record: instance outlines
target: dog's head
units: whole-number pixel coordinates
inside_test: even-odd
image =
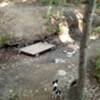
[[[58,80],[57,79],[53,81],[52,84],[53,86],[55,83],[58,84]]]
[[[60,88],[58,84],[58,79],[57,79],[52,82],[53,88],[52,92],[53,90],[53,95],[55,98],[60,97],[61,97],[62,93]]]

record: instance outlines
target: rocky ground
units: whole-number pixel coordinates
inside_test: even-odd
[[[57,47],[53,50],[44,53],[36,57],[29,56],[21,53],[20,55],[18,52],[18,47],[9,48],[9,47],[5,49],[0,49],[0,100],[50,100],[54,100],[54,98],[52,98],[52,82],[54,79],[57,73],[57,71],[62,70],[66,71],[66,86],[70,86],[69,85],[76,77],[77,79],[78,59],[79,52],[77,49],[77,51],[72,57],[68,57],[65,51],[66,51],[67,47],[66,45],[57,44]],[[11,33],[16,33],[16,36],[23,37],[23,33],[25,38],[26,37],[28,41],[33,39],[33,37],[36,39],[35,35],[43,33],[43,27],[44,21],[41,16],[41,12],[44,11],[45,13],[44,8],[46,11],[46,8],[39,7],[25,6],[20,5],[18,6],[13,6],[5,8],[0,9],[1,13],[7,12],[3,16],[4,19],[6,19],[5,22],[1,22],[0,26],[1,28],[1,33],[6,31],[4,30],[9,30],[6,32]],[[86,86],[85,87],[86,91],[85,100],[99,100],[100,98],[99,86],[96,84],[90,81],[87,74]],[[87,55],[90,56],[98,55],[100,52],[100,38],[97,38],[99,39],[90,42],[87,48]],[[25,19],[26,21],[27,24],[25,24]],[[51,43],[52,38],[49,42]],[[55,41],[55,37],[51,37],[54,38]],[[19,39],[22,40],[22,39],[23,38]],[[11,26],[14,25],[13,27]]]
[[[73,56],[69,58],[67,58],[63,51],[66,50],[66,47],[62,47],[58,47],[54,50],[43,54],[38,57],[32,57],[21,54],[17,54],[13,52],[11,55],[11,50],[7,56],[6,60],[0,63],[0,94],[1,100],[10,100],[7,98],[14,97],[19,99],[17,100],[40,100],[40,98],[43,100],[49,100],[53,99],[51,95],[52,95],[52,90],[51,92],[52,86],[52,84],[51,84],[58,70],[62,70],[66,71],[67,75],[66,73],[67,78],[66,80],[67,86],[76,78],[77,78],[78,59],[78,52]],[[88,47],[87,51],[87,55],[90,56],[98,55],[99,54],[100,44],[100,39],[93,41]],[[87,98],[94,97],[91,95],[95,95],[97,94],[93,92],[98,88],[98,85],[92,84],[87,77],[86,86],[86,92],[88,92],[88,94],[86,98],[89,97]],[[55,64],[55,59],[62,59],[66,62],[61,62],[61,61]],[[96,95],[100,95],[98,89],[98,94]],[[100,100],[98,99],[91,99],[94,100]],[[6,50],[5,53],[7,52]],[[15,96],[17,95],[18,97]]]

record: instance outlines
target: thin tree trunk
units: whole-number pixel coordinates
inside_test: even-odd
[[[77,100],[82,100],[83,99],[84,87],[86,75],[86,70],[87,62],[86,47],[89,33],[91,32],[91,26],[93,18],[93,12],[94,14],[96,0],[86,0],[85,5],[86,3],[84,16],[83,25],[83,34],[80,45],[80,49],[79,62],[79,74],[77,86],[77,96],[78,96]]]

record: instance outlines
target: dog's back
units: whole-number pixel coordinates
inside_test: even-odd
[[[52,92],[53,90],[53,97],[54,97],[58,100],[60,100],[61,96],[62,93],[60,88],[58,84],[58,80],[54,80],[52,83],[53,87]]]

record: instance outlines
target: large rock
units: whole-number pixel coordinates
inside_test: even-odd
[[[2,8],[0,10],[0,14],[1,18],[0,21],[0,34],[4,33],[6,34],[10,34],[19,39],[19,40],[23,39],[28,40],[30,41],[43,36],[43,33],[45,33],[45,31],[44,27],[45,21],[43,17],[43,11],[47,11],[45,9],[45,7],[40,7],[24,6],[25,7],[17,6],[10,6],[12,7],[8,7]]]
[[[45,25],[46,21],[46,17],[45,19],[43,18],[44,14],[46,14],[48,10],[48,6],[41,6],[27,5],[23,5],[19,4],[21,5],[9,5],[5,7],[0,7],[0,35],[3,34],[9,34],[17,39],[16,40],[16,41],[25,42],[23,43],[27,42],[25,43],[32,41],[42,39],[46,36],[53,34],[52,32],[49,32],[46,30],[47,26]],[[69,20],[71,25],[69,25],[73,27],[71,28],[75,28],[73,32],[75,33],[73,34],[79,33],[80,35],[80,32],[76,32],[77,28],[76,26],[77,22],[75,18],[75,14],[72,12],[77,8],[72,7],[66,7],[68,8],[61,7],[57,7],[59,8],[55,8],[54,10],[63,11],[61,10],[66,11],[68,12],[66,12],[68,16],[66,16],[68,20]],[[96,21],[96,17],[95,16],[94,23],[95,24],[100,21]],[[98,20],[100,20],[99,18],[98,16]],[[52,27],[51,25],[51,29],[53,29]],[[71,19],[70,17],[71,15]],[[71,8],[71,11],[70,9]]]
[[[47,26],[45,24],[47,19],[45,17],[45,19],[43,18],[44,14],[46,14],[48,10],[48,6],[42,7],[44,6],[35,6],[35,7],[31,5],[14,5],[10,6],[2,7],[0,9],[0,18],[1,16],[0,23],[0,34],[9,34],[13,36],[18,40],[16,41],[25,41],[23,42],[33,41],[39,39],[43,39],[43,37],[53,34],[52,32],[47,32],[46,28]],[[61,11],[63,9],[62,7],[58,8],[60,7],[56,8],[53,10],[57,10]]]

